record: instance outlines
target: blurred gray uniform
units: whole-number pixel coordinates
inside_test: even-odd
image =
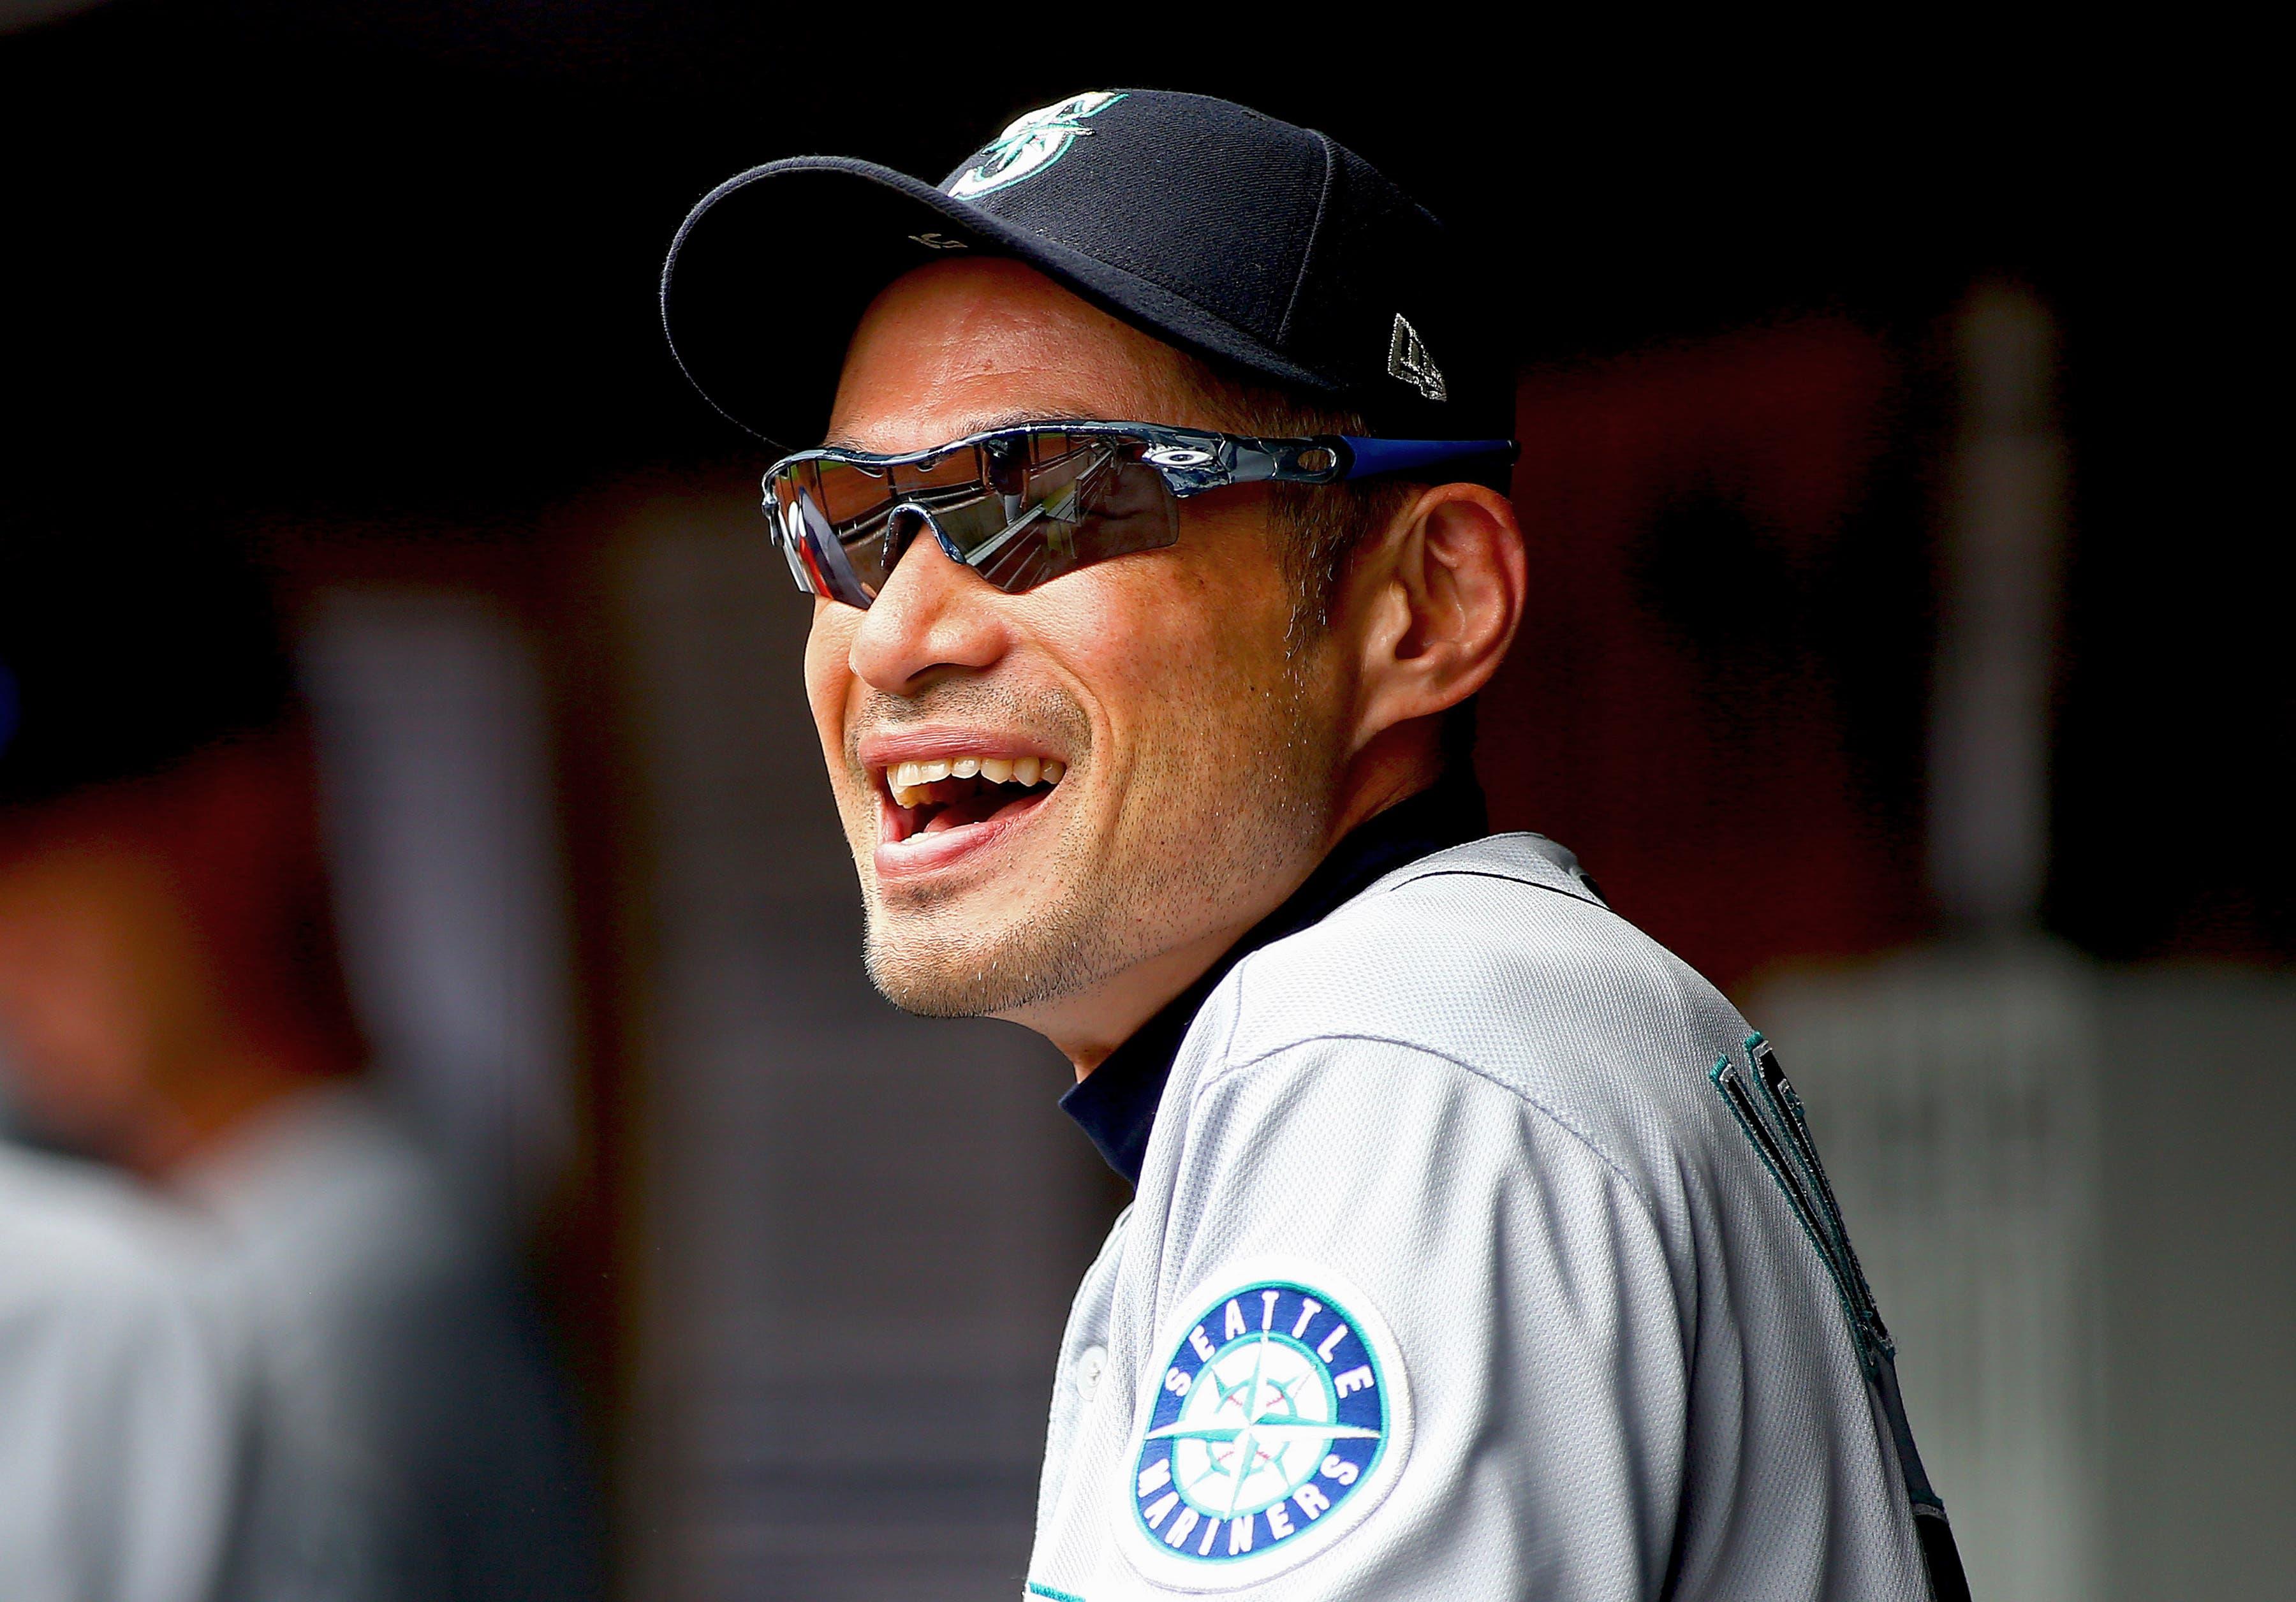
[[[1255,950],[1220,980],[1186,1031],[1156,1113],[1135,1204],[1117,1225],[1075,1302],[1054,1395],[1029,1594],[1090,1602],[1203,1592],[1319,1602],[1673,1598],[1920,1602],[1931,1593],[1909,1497],[1932,1504],[1898,1416],[1882,1330],[1822,1187],[1791,1089],[1730,1005],[1685,965],[1607,909],[1559,847],[1518,834],[1426,855],[1303,930]]]
[[[193,1227],[102,1170],[34,1153],[0,1139],[0,1594],[12,1602],[221,1602],[242,1487],[249,1409],[242,1373],[216,1306],[204,1298],[206,1245]]]
[[[515,1317],[504,1286],[453,1207],[446,1183],[422,1152],[357,1090],[343,1087],[305,1092],[185,1175],[184,1190],[217,1226],[221,1286],[247,1326],[260,1426],[244,1576],[233,1593],[251,1602],[484,1602],[586,1598],[595,1593],[583,1493],[563,1410],[538,1346]]]

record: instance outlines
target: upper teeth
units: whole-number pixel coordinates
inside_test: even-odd
[[[887,770],[886,779],[896,804],[905,807],[919,804],[924,798],[918,793],[923,787],[951,777],[966,778],[977,776],[996,784],[1015,783],[1027,787],[1038,784],[1057,785],[1065,774],[1065,764],[1060,760],[1029,756],[1014,759],[968,755],[957,759],[898,762]]]

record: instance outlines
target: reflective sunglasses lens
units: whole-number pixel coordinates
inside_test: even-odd
[[[883,573],[856,570],[852,551],[835,536],[823,504],[819,476],[808,463],[789,474],[777,476],[773,483],[772,507],[783,546],[800,587],[855,606],[865,606],[882,586]]]
[[[1018,594],[1094,561],[1172,545],[1178,537],[1177,500],[1161,474],[1140,460],[1147,443],[1119,436],[1035,430],[1014,431],[917,462],[872,464],[816,458],[794,464],[769,480],[769,509],[800,587],[862,608],[875,599],[909,543],[930,518],[965,563],[1004,592]]]
[[[923,523],[917,512],[959,512],[980,500],[983,492],[981,451],[969,445],[921,461],[880,464],[818,459],[803,465],[813,476],[816,497],[861,592],[873,600]]]
[[[1178,538],[1177,501],[1161,473],[1140,462],[1141,443],[1111,436],[1040,434],[1031,438],[1032,456],[1020,496],[1000,500],[996,511],[1013,514],[994,537],[968,548],[968,563],[1006,593],[1021,593],[1080,567],[1116,556],[1171,546]]]

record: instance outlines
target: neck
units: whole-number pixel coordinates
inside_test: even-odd
[[[1358,753],[1340,789],[1317,849],[1263,882],[1242,913],[1172,948],[1145,957],[1092,989],[1003,1015],[1044,1036],[1067,1057],[1080,1082],[1147,1022],[1208,972],[1235,943],[1294,894],[1341,841],[1369,819],[1434,785],[1441,773],[1439,759],[1412,743],[1382,737]]]
[[[1082,1080],[1143,1025],[1212,966],[1236,941],[1304,880],[1314,865],[1309,862],[1267,906],[1177,946],[1136,962],[1093,989],[1004,1015],[1045,1037],[1069,1059],[1078,1080]]]

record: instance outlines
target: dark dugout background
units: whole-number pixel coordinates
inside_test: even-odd
[[[240,534],[308,623],[321,708],[346,706],[339,790],[400,775],[373,707],[449,797],[500,713],[534,749],[535,795],[488,789],[437,849],[514,837],[538,854],[521,901],[564,972],[503,979],[546,1048],[519,1059],[563,1113],[517,1217],[608,1464],[627,1596],[1006,1596],[1019,1589],[1048,1364],[1068,1291],[1119,1196],[1050,1105],[1062,1073],[1030,1037],[898,1019],[860,982],[852,890],[795,683],[804,612],[747,520],[758,454],[688,390],[663,349],[652,297],[661,251],[691,201],[736,168],[797,151],[857,152],[935,177],[1018,112],[1084,86],[1148,83],[1228,94],[1334,134],[1419,191],[1510,288],[1503,329],[1524,365],[1524,505],[1542,587],[1524,645],[1487,710],[1483,763],[1499,818],[1578,848],[1623,910],[1750,999],[1824,992],[1852,1043],[1891,953],[2044,952],[2071,965],[2099,1080],[2019,1079],[2013,1097],[1890,1101],[1839,1145],[1878,1172],[1913,1151],[1914,1181],[1842,1180],[1915,1233],[1941,1188],[1969,1197],[1968,1239],[2005,1239],[2023,1191],[1984,1178],[2055,1172],[2034,1248],[2094,1269],[2027,1307],[2030,1261],[1906,1267],[1902,1299],[1989,1275],[2023,1325],[1930,1380],[1949,1442],[1939,1485],[1990,1480],[1986,1442],[2038,1430],[2093,1466],[2023,1537],[1977,1538],[1972,1572],[1990,1596],[2256,1594],[2287,1566],[2291,1111],[2284,998],[2296,946],[2284,582],[2266,571],[2281,455],[2251,396],[2274,313],[2218,170],[2241,137],[2174,96],[2174,62],[2075,79],[2054,42],[1939,38],[1841,52],[1804,73],[1521,31],[1324,45],[1333,18],[868,12],[653,4],[144,4],[0,9],[8,498],[96,540],[193,522]],[[2044,574],[2045,878],[2032,904],[1975,919],[1938,887],[1936,689],[1954,633],[1956,454],[1972,448],[1971,328],[2007,305],[2070,470]],[[342,875],[369,883],[403,862],[351,828]],[[2213,999],[2127,1000],[2204,969]],[[792,218],[791,250],[838,250]]]

